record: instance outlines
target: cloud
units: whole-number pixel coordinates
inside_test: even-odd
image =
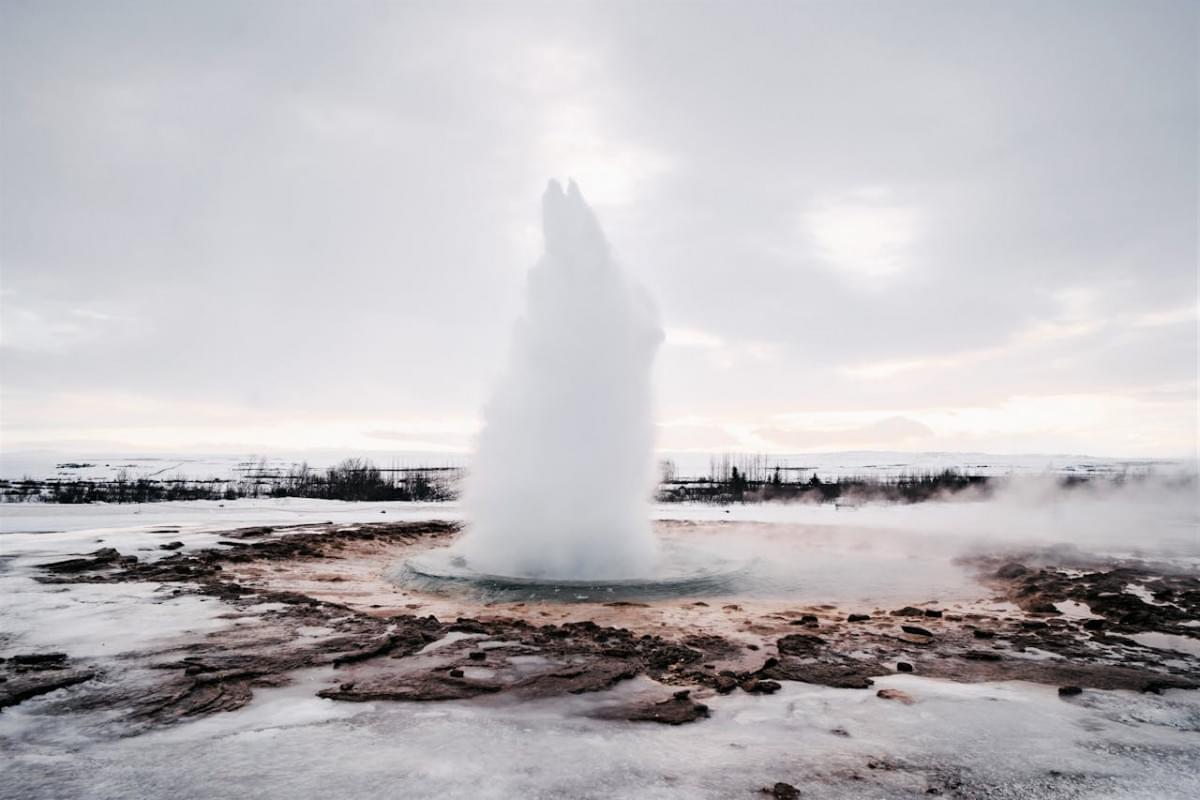
[[[825,264],[858,285],[873,288],[883,287],[887,281],[912,268],[925,222],[921,213],[916,208],[888,201],[888,190],[872,189],[849,193],[845,196],[820,202],[802,215],[804,231],[815,248],[819,263]]]
[[[668,327],[665,331],[665,339],[664,343],[668,346],[679,347],[690,347],[708,349],[716,349],[724,346],[723,341],[718,337],[703,331],[681,328],[674,328]]]
[[[718,424],[660,423],[657,427],[657,436],[656,449],[660,451],[691,451],[708,452],[744,449],[745,443],[743,439]]]
[[[851,430],[894,415],[929,425],[939,446],[1074,448],[1133,456],[1191,449],[1195,434],[1198,193],[1195,9],[1187,4],[1105,4],[1086,16],[1063,4],[920,4],[852,10],[838,4],[503,4],[312,5],[88,3],[7,3],[0,11],[0,125],[3,419],[6,442],[32,441],[36,431],[143,442],[229,439],[370,445],[364,431],[409,431],[409,420],[474,419],[503,354],[527,269],[540,251],[536,203],[548,177],[576,177],[595,205],[622,264],[653,291],[670,331],[657,365],[656,390],[662,420],[703,419],[718,430],[681,439],[769,447],[754,430]],[[959,411],[984,427],[1020,398],[1046,410],[989,434],[945,433],[939,414]],[[142,426],[113,403],[67,414],[61,398],[124,395],[153,399],[157,426]],[[1078,417],[1061,397],[1109,398],[1110,413]],[[194,404],[228,408],[228,419],[193,415]],[[795,410],[825,417],[815,426],[780,416]]]
[[[776,446],[788,447],[800,450],[839,448],[852,449],[881,449],[909,447],[934,437],[934,431],[928,426],[915,420],[900,416],[891,416],[862,426],[832,429],[812,429],[777,427],[761,428],[754,433]]]

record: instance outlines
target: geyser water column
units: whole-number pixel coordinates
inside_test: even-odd
[[[467,531],[455,550],[472,572],[539,579],[616,580],[650,576],[655,569],[656,542],[649,523],[653,436],[650,377],[652,362],[663,337],[653,300],[617,265],[595,216],[573,181],[565,191],[552,180],[543,195],[544,255],[528,274],[525,315],[516,323],[506,368],[488,405],[463,497],[469,516]]]

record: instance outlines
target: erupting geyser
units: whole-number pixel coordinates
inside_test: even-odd
[[[656,541],[649,524],[648,503],[651,484],[653,433],[650,375],[653,359],[663,336],[652,300],[613,260],[601,227],[573,181],[565,191],[552,180],[543,196],[544,255],[528,275],[525,316],[516,324],[508,364],[485,410],[485,421],[464,496],[471,523],[456,551],[472,572],[539,579],[618,580],[650,576],[655,569]]]

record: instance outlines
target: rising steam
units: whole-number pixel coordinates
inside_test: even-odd
[[[472,569],[483,573],[565,579],[614,579],[640,577],[652,571],[657,546],[648,519],[653,437],[649,372],[662,335],[652,299],[613,262],[603,231],[573,181],[565,191],[552,180],[543,196],[544,255],[528,276],[525,316],[516,324],[507,367],[485,409],[485,422],[464,497],[471,523],[458,549]]]

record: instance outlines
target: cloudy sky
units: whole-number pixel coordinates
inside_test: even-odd
[[[0,7],[0,422],[5,449],[467,449],[520,307],[524,274],[540,252],[539,197],[548,177],[574,177],[596,209],[622,261],[655,295],[668,333],[655,374],[662,449],[777,451],[891,449],[1169,456],[1193,454],[1197,437],[1198,6],[1191,2],[565,2],[119,3],[2,0]]]

